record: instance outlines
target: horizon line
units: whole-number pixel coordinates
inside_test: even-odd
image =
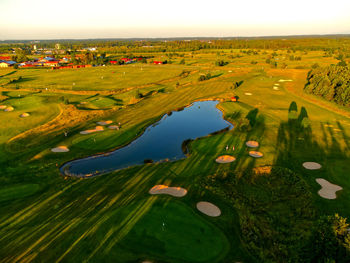
[[[235,39],[252,39],[257,38],[255,39],[264,38],[284,38],[282,37],[288,38],[299,37],[297,38],[304,37],[330,37],[335,36],[346,37],[350,37],[350,33],[340,33],[334,34],[307,34],[275,35],[270,35],[248,36],[223,36],[219,37],[209,36],[200,36],[180,37],[182,36],[176,37],[145,37],[147,38],[139,37],[118,37],[86,38],[40,38],[20,39],[22,38],[14,39],[1,39],[0,42],[13,41],[51,41],[58,40],[56,41],[81,40],[169,40],[184,40],[189,39],[193,40],[200,39],[230,39],[234,40]]]

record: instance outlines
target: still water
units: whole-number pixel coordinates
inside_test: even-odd
[[[182,149],[182,143],[188,139],[195,139],[226,128],[232,129],[232,124],[223,119],[223,115],[221,111],[215,107],[219,101],[205,101],[201,102],[196,102],[181,111],[174,111],[170,114],[164,115],[161,120],[148,127],[142,135],[126,146],[109,153],[108,155],[101,155],[75,160],[67,163],[61,167],[61,172],[71,175],[82,176],[99,174],[121,169],[135,165],[143,164],[145,160],[152,160],[155,162],[166,160],[173,161],[181,159],[186,157]]]

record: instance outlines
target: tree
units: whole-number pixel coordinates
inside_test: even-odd
[[[312,262],[350,262],[350,234],[348,230],[349,225],[346,221],[347,219],[336,214],[331,216],[321,216],[314,226],[312,230],[311,236],[305,250],[303,257],[305,261]]]
[[[234,82],[233,84],[233,88],[235,89],[242,85],[244,81],[242,80],[238,82]]]

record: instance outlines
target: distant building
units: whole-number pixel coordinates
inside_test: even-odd
[[[153,64],[158,64],[156,65],[163,64],[163,62],[161,61],[153,61]]]
[[[0,68],[5,68],[9,67],[14,66],[17,62],[9,60],[0,60]]]
[[[234,102],[238,102],[239,98],[238,96],[233,96],[235,97],[231,97],[231,101]]]

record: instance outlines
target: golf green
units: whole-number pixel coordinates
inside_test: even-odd
[[[216,262],[223,259],[229,249],[229,244],[224,234],[215,226],[209,222],[194,208],[188,206],[182,202],[166,198],[161,200],[157,199],[144,214],[134,225],[130,231],[118,245],[124,246],[138,254],[143,254],[165,259],[172,259],[181,262]],[[122,214],[132,210],[139,205],[137,204],[123,208]]]

